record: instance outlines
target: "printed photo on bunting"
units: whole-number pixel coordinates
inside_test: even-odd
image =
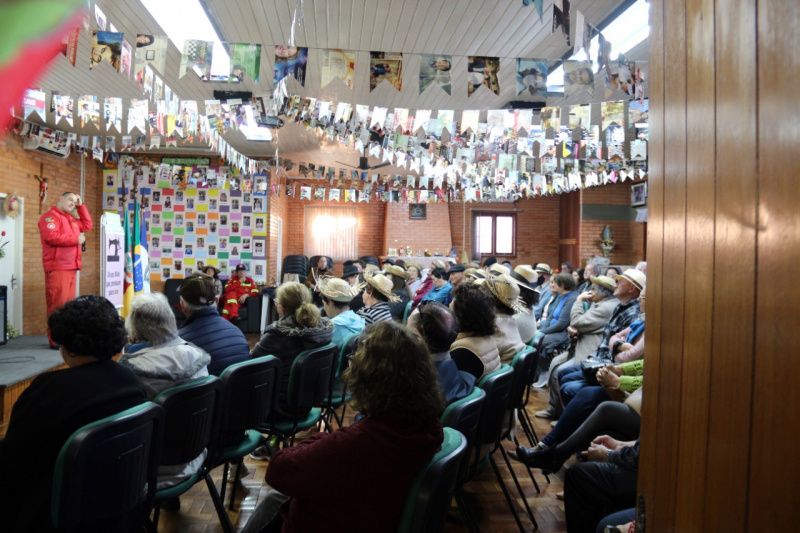
[[[557,106],[545,107],[541,109],[541,122],[543,130],[547,133],[548,130],[553,130],[554,132],[558,132],[560,125],[560,116],[561,108]]]
[[[403,54],[371,51],[370,54],[370,91],[374,90],[381,82],[385,80],[399,91],[402,91]]]
[[[130,133],[135,127],[142,133],[146,133],[146,126],[148,115],[148,101],[144,99],[131,99],[128,111],[128,116],[127,133]]]
[[[566,38],[567,45],[571,46],[570,35],[570,0],[554,0],[553,5],[553,21],[552,32],[556,32],[560,27]]]
[[[129,78],[131,74],[132,65],[133,57],[132,58],[133,51],[131,45],[127,41],[123,41],[122,43],[120,63],[120,72],[124,74]]]
[[[73,28],[66,34],[62,40],[62,53],[67,59],[73,67],[76,65],[77,57],[77,52],[81,28],[77,27]]]
[[[90,52],[90,69],[92,69],[97,65],[104,61],[108,61],[115,70],[120,71],[120,63],[123,38],[123,33],[119,33],[99,31],[94,33],[94,40]]]
[[[593,94],[594,84],[594,76],[592,70],[592,61],[567,60],[563,62],[564,74],[564,83],[565,95],[572,95],[584,91]]]
[[[585,138],[588,134],[588,128],[590,127],[591,113],[591,104],[586,104],[584,105],[574,105],[569,107],[569,111],[568,126],[570,130],[580,129],[581,133],[581,138]]]
[[[260,76],[261,48],[261,44],[241,43],[227,43],[229,51],[231,70],[229,78],[229,82],[241,82],[246,74],[252,80],[257,82]]]
[[[355,65],[355,52],[338,49],[325,49],[320,51],[321,71],[321,88],[325,87],[332,81],[337,78],[343,81],[346,86],[350,89],[354,88]]]
[[[606,145],[616,144],[620,144],[624,142],[624,101],[614,101],[610,102],[601,102],[601,128],[605,136]]]
[[[633,73],[637,70],[634,61],[628,61],[621,55],[618,60],[610,63],[608,72],[609,76],[608,79],[609,83],[606,87],[605,97],[610,97],[616,89],[629,96],[634,96],[635,88]]]
[[[82,128],[89,124],[93,124],[99,130],[101,126],[100,117],[99,103],[96,96],[90,95],[84,95],[78,98],[78,114]]]
[[[57,125],[61,120],[65,120],[70,126],[73,126],[73,101],[72,96],[53,93],[51,109],[55,116],[55,124]]]
[[[499,96],[500,87],[499,89],[498,73],[500,64],[498,57],[468,56],[468,84],[467,88],[468,96],[470,96],[482,85]]]
[[[640,139],[647,140],[648,128],[649,100],[645,99],[643,100],[633,100],[629,102],[628,119],[629,127],[633,127],[636,132],[636,137]]]
[[[95,21],[100,31],[105,31],[107,26],[107,18],[105,14],[97,4],[95,4],[94,9]]]
[[[192,70],[202,79],[209,79],[213,55],[213,42],[209,41],[195,40],[186,40],[184,44],[184,49],[180,65],[179,74],[179,78],[184,77],[188,69]]]
[[[446,55],[420,55],[420,61],[419,84],[419,92],[422,93],[433,83],[449,95],[451,95],[451,78],[452,56]]]
[[[548,61],[539,59],[526,59],[518,58],[516,61],[516,81],[517,95],[526,93],[532,96],[545,96],[547,92]]]
[[[137,34],[135,56],[135,72],[137,80],[141,79],[143,74],[144,64],[151,64],[162,76],[165,72],[165,67],[167,44],[167,38],[161,35],[145,34]]]
[[[282,79],[288,76],[293,76],[304,87],[308,56],[308,48],[277,45],[275,48],[275,58],[273,82],[276,87]]]
[[[46,93],[43,91],[35,89],[27,89],[24,94],[23,105],[23,117],[28,118],[31,114],[35,113],[40,116],[41,120],[46,121]]]

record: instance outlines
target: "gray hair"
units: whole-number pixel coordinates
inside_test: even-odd
[[[132,303],[131,311],[126,320],[125,325],[131,340],[137,342],[146,341],[155,346],[169,342],[178,337],[176,321],[165,294],[159,293],[150,293],[136,296]]]
[[[601,299],[605,299],[612,296],[614,291],[603,286],[596,284],[592,284],[591,290]]]

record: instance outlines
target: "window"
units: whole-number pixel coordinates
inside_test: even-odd
[[[328,256],[336,260],[345,260],[357,257],[357,237],[358,221],[355,207],[317,207],[307,206],[305,212],[304,254],[310,257],[316,255]]]
[[[473,248],[479,255],[488,255],[515,256],[516,218],[515,213],[474,212],[473,217]]]

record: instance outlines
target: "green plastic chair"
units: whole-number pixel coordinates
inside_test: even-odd
[[[351,394],[347,391],[347,387],[342,378],[342,374],[347,365],[349,358],[355,351],[355,344],[360,334],[353,334],[346,338],[339,351],[336,359],[334,363],[334,371],[328,397],[322,404],[323,409],[322,418],[325,424],[325,431],[332,432],[332,422],[335,420],[339,428],[343,427],[346,408],[346,404],[351,400]],[[342,411],[341,416],[336,412],[342,406]]]
[[[164,422],[164,413],[161,407],[150,401],[86,425],[77,430],[65,441],[55,462],[51,503],[51,516],[54,527],[68,531],[82,531],[85,524],[124,517],[140,508],[143,520],[154,498]]]
[[[467,450],[467,438],[456,430],[445,426],[442,445],[430,461],[414,478],[406,497],[398,529],[399,533],[413,533],[439,532],[443,530],[453,493],[457,483],[459,469]]]
[[[413,303],[413,299],[410,299],[407,303],[404,310],[402,321],[403,324],[407,324],[408,320],[408,316],[409,317],[412,311]]]

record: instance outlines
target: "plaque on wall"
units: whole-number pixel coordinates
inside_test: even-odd
[[[409,204],[409,218],[412,220],[426,220],[426,204]]]

